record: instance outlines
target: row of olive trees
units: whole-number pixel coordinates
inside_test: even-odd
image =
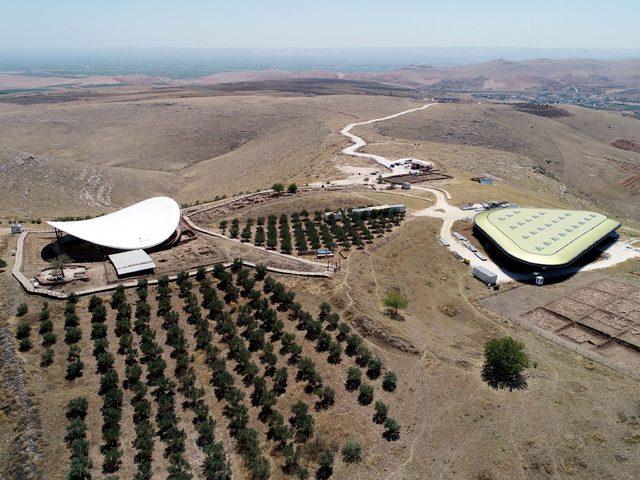
[[[89,456],[89,446],[86,433],[87,429],[85,421],[88,409],[88,402],[86,398],[82,397],[77,397],[68,402],[66,410],[66,417],[68,422],[66,426],[66,434],[64,439],[69,451],[70,463],[69,470],[66,476],[67,480],[90,480],[93,466],[92,462]]]
[[[114,359],[110,352],[107,337],[107,311],[100,298],[94,296],[90,301],[89,306],[92,327],[91,336],[94,345],[93,354],[96,359],[97,371],[101,376],[98,394],[102,397],[103,403],[101,410],[103,418],[102,432],[103,442],[100,448],[103,458],[103,463],[102,467],[103,473],[114,473],[120,469],[122,453],[120,440],[121,432],[121,427],[120,423],[122,415],[123,393],[120,387],[120,383],[118,374],[114,367]]]
[[[42,343],[43,349],[41,356],[40,365],[43,367],[47,367],[52,364],[54,355],[52,347],[58,339],[53,331],[53,323],[50,317],[50,312],[48,306],[48,302],[43,302],[41,310],[39,314],[39,333],[42,338]]]
[[[340,362],[339,350],[339,342],[346,342],[345,353],[349,356],[355,356],[357,365],[362,368],[366,368],[366,375],[373,380],[381,376],[383,364],[379,358],[372,355],[370,351],[363,345],[361,337],[355,333],[351,333],[350,327],[345,322],[340,322],[338,315],[331,313],[330,306],[326,303],[321,304],[318,319],[314,320],[308,312],[303,311],[299,305],[293,301],[292,292],[286,290],[283,285],[267,276],[264,281],[264,291],[272,294],[271,301],[280,305],[280,309],[292,311],[288,317],[297,322],[297,328],[306,332],[305,336],[308,340],[315,341],[317,351],[329,351],[329,363],[336,363]],[[362,382],[360,368],[350,367],[347,373],[346,386],[348,390],[358,390],[358,402],[364,405],[372,404],[374,398],[374,388],[369,382]],[[400,427],[397,421],[386,415],[386,405],[378,400],[374,422],[384,424],[385,428],[383,435],[387,440],[396,440],[399,436]],[[382,385],[385,391],[395,391],[397,383],[397,377],[393,372],[387,371],[384,375]],[[330,334],[334,330],[338,331],[335,342]],[[313,369],[310,364],[305,370],[310,370],[313,376]],[[378,412],[385,409],[384,419]]]
[[[204,478],[222,480],[231,479],[231,470],[226,458],[222,443],[215,440],[215,422],[204,399],[205,393],[204,389],[196,386],[196,374],[191,364],[191,357],[188,350],[188,343],[184,331],[179,323],[179,315],[171,309],[164,317],[163,327],[166,331],[166,344],[172,348],[171,356],[175,359],[174,375],[179,382],[179,391],[186,399],[184,405],[194,413],[194,425],[198,434],[196,442],[205,455],[202,473]],[[177,281],[180,291],[180,296],[185,299],[184,311],[188,313],[187,322],[192,325],[196,326],[196,349],[206,351],[212,347],[211,341],[212,337],[209,331],[207,320],[203,318],[196,298],[191,290],[192,284],[187,275],[180,274]]]
[[[263,455],[258,438],[258,433],[249,426],[249,410],[244,400],[245,395],[241,388],[236,386],[234,376],[229,370],[226,360],[220,356],[220,350],[211,343],[213,339],[209,338],[205,347],[207,362],[211,372],[211,382],[217,399],[226,403],[222,414],[227,418],[229,432],[236,442],[236,450],[242,457],[253,480],[270,478],[270,463]],[[234,370],[242,377],[243,383],[247,386],[260,383],[257,379],[258,367],[251,361],[251,357],[228,314],[224,310],[224,304],[220,300],[204,272],[200,271],[196,277],[200,283],[200,290],[203,299],[202,304],[209,312],[208,318],[215,321],[215,329],[229,349],[229,357],[236,365]],[[239,294],[228,273],[223,267],[217,267],[214,271],[220,289],[224,292],[226,301],[235,301]],[[266,417],[273,404],[273,399],[265,401],[262,407],[262,418]],[[185,308],[193,318],[193,312],[198,310],[188,295]],[[259,400],[255,389],[251,400]],[[201,314],[196,314],[196,323]]]
[[[329,386],[325,385],[312,359],[302,356],[302,345],[296,342],[295,334],[283,332],[284,325],[270,304],[275,305],[278,310],[286,310],[299,305],[294,303],[295,293],[286,291],[281,284],[265,279],[266,271],[265,267],[258,267],[253,279],[249,277],[247,270],[242,268],[241,262],[235,261],[231,269],[236,275],[236,284],[243,287],[242,296],[249,299],[248,303],[239,307],[236,325],[243,329],[241,335],[247,342],[250,351],[262,351],[261,360],[265,359],[265,377],[272,376],[273,391],[280,395],[285,391],[288,374],[286,367],[275,370],[276,357],[274,353],[273,342],[281,341],[280,354],[289,355],[288,363],[297,367],[296,381],[305,381],[307,392],[317,395],[316,409],[329,408],[334,402],[334,390]],[[293,404],[288,427],[281,414],[273,409],[268,419],[269,429],[267,433],[268,438],[276,443],[277,449],[283,452],[285,463],[285,471],[306,478],[309,472],[300,463],[300,451],[299,446],[288,441],[303,442],[313,435],[315,422],[306,404],[300,400]],[[254,389],[252,400],[259,405],[262,393],[265,389],[265,379],[259,377],[254,380]],[[267,293],[271,294],[271,299],[262,297],[259,290],[253,289],[256,281],[265,280]],[[223,280],[221,287],[226,288],[228,275],[220,266],[213,273]],[[317,474],[320,478],[332,470],[321,464]],[[267,359],[273,357],[273,366]],[[225,330],[234,326],[230,325]]]
[[[131,325],[131,308],[121,293],[117,291],[116,297],[112,297],[112,305],[118,309],[115,328],[116,335],[119,339],[118,353],[125,356],[125,374],[124,387],[132,393],[130,401],[133,411],[133,417],[135,436],[132,446],[135,450],[134,461],[137,467],[135,478],[139,480],[147,480],[151,478],[151,472],[155,433],[153,424],[151,420],[151,404],[147,397],[149,389],[141,379],[142,370],[139,364],[139,353],[134,343]],[[136,315],[143,312],[136,307]]]
[[[164,455],[169,461],[167,468],[169,479],[192,479],[191,466],[184,455],[185,449],[186,432],[179,425],[179,419],[176,408],[176,385],[166,374],[167,364],[162,355],[163,350],[156,340],[156,333],[150,326],[147,312],[151,313],[151,309],[146,302],[147,293],[145,284],[141,284],[138,289],[139,299],[144,298],[136,308],[143,315],[135,321],[134,330],[139,333],[140,343],[141,361],[146,367],[146,382],[151,391],[156,407],[155,423],[158,435],[165,445]],[[159,279],[157,293],[158,311],[161,316],[171,311],[171,290],[167,276]]]
[[[82,337],[82,331],[80,327],[80,319],[76,312],[77,298],[72,292],[69,296],[65,305],[64,316],[65,343],[69,346],[67,358],[66,380],[73,380],[82,376],[84,365],[81,358],[81,351],[79,343]]]

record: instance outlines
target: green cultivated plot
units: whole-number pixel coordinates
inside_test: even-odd
[[[475,225],[483,232],[507,254],[525,263],[547,266],[561,266],[571,262],[619,227],[620,223],[599,213],[587,211],[552,209],[517,208],[519,209],[497,209],[481,212],[475,218]]]

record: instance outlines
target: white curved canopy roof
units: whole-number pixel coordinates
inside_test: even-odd
[[[122,250],[144,249],[156,246],[168,239],[178,227],[180,219],[180,208],[176,201],[168,197],[155,197],[140,202],[115,212],[103,216],[81,221],[57,222],[46,222],[53,227],[83,240],[106,247]]]

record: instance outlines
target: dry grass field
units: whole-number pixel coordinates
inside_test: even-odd
[[[409,99],[363,95],[325,95],[315,96],[268,93],[227,93],[182,89],[172,91],[116,93],[55,103],[0,103],[0,204],[0,216],[36,217],[89,214],[106,211],[152,195],[169,194],[183,202],[209,199],[218,194],[229,194],[269,187],[276,181],[295,181],[302,183],[321,180],[332,176],[332,160],[345,141],[337,132],[348,122],[391,113],[415,105]]]
[[[566,285],[529,286],[531,305],[518,302],[518,291],[508,284],[501,292],[489,291],[437,241],[441,220],[410,215],[433,204],[433,194],[416,189],[389,192],[347,191],[290,194],[235,210],[215,209],[191,217],[196,224],[216,231],[220,221],[299,212],[388,203],[406,203],[410,214],[385,235],[360,249],[351,248],[332,279],[272,275],[315,320],[325,300],[370,354],[382,359],[383,370],[397,373],[397,389],[385,391],[381,377],[369,379],[336,330],[322,326],[330,341],[341,346],[340,362],[332,362],[295,309],[270,300],[261,305],[250,295],[233,295],[222,273],[206,274],[229,319],[205,300],[206,281],[192,279],[148,288],[149,317],[136,311],[137,290],[126,290],[124,301],[134,307],[128,324],[126,307],[111,308],[111,294],[101,296],[107,314],[103,323],[89,312],[89,297],[81,297],[75,307],[82,335],[79,340],[65,339],[65,302],[52,300],[47,303],[55,340],[51,365],[41,363],[46,350],[39,317],[43,298],[25,295],[10,274],[17,238],[0,229],[0,257],[9,264],[0,274],[0,479],[64,479],[70,467],[65,410],[70,399],[81,396],[89,400],[85,422],[92,478],[134,478],[139,467],[141,418],[151,424],[154,448],[149,459],[150,478],[165,479],[186,469],[198,480],[212,452],[199,427],[214,419],[214,440],[235,479],[249,479],[259,459],[267,463],[273,479],[296,478],[283,471],[286,456],[274,440],[259,403],[252,404],[253,378],[264,376],[268,389],[276,386],[266,367],[271,360],[288,369],[288,385],[273,406],[290,428],[291,406],[300,399],[307,404],[315,427],[308,439],[297,438],[301,463],[315,479],[322,451],[336,451],[332,479],[557,480],[635,480],[640,470],[639,382],[535,334],[491,304],[509,304],[519,316],[593,282],[618,278],[637,286],[640,261],[629,262],[596,274],[577,275]],[[185,203],[267,187],[277,181],[303,183],[340,177],[337,165],[366,165],[339,153],[348,143],[338,132],[348,123],[395,113],[420,104],[407,98],[355,94],[317,95],[260,89],[254,86],[244,92],[176,87],[153,90],[144,88],[104,89],[99,95],[52,97],[0,102],[0,219],[98,214],[155,194],[168,194]],[[568,106],[573,116],[551,119],[520,112],[505,104],[443,104],[383,123],[353,129],[370,143],[364,150],[394,158],[413,156],[431,161],[454,178],[432,183],[451,192],[453,204],[504,199],[526,205],[595,208],[620,217],[631,227],[640,224],[639,198],[619,185],[627,177],[615,161],[639,162],[638,154],[608,145],[618,138],[640,141],[632,120]],[[495,390],[481,379],[485,341],[507,335],[523,341],[534,365],[527,372],[527,389]],[[334,389],[334,405],[316,405],[319,393],[296,377],[300,369],[280,337],[267,330],[267,306],[315,366],[323,385]],[[387,440],[384,426],[373,421],[374,407],[345,386],[348,368],[358,368],[401,427],[399,439]],[[106,398],[116,401],[122,391],[116,463],[108,461],[114,450],[101,410]],[[265,253],[248,245],[224,240],[214,242],[219,256],[263,262]],[[409,300],[407,308],[393,318],[381,303],[388,290],[398,288]],[[171,250],[156,255],[167,260],[161,274],[201,264],[191,255],[167,257]],[[346,463],[340,451],[348,439],[356,439],[363,449],[361,462]],[[67,380],[68,355],[75,344],[84,367],[81,377]],[[222,395],[214,386],[214,373],[221,376],[223,364],[236,390]],[[30,324],[31,349],[19,348],[18,325]],[[254,286],[263,298],[276,297],[265,279],[258,279]],[[469,178],[487,173],[498,178],[493,186],[480,185]],[[172,427],[157,432],[163,418],[176,415]],[[148,411],[135,411],[140,397],[148,401]],[[23,301],[29,312],[19,318],[15,313]],[[265,330],[267,341],[262,343],[252,329]],[[141,377],[136,383],[131,365],[140,366]],[[163,316],[169,302],[177,316]],[[241,315],[250,308],[255,325]],[[109,353],[98,366],[100,348]],[[231,278],[244,290],[237,272]],[[611,344],[611,359],[619,353]]]

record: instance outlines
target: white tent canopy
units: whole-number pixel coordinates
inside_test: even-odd
[[[110,248],[122,250],[130,250],[151,248],[160,244],[172,236],[178,227],[180,219],[180,208],[176,201],[168,197],[154,197],[109,214],[91,219],[80,221],[58,222],[46,222],[53,227],[88,242]]]

